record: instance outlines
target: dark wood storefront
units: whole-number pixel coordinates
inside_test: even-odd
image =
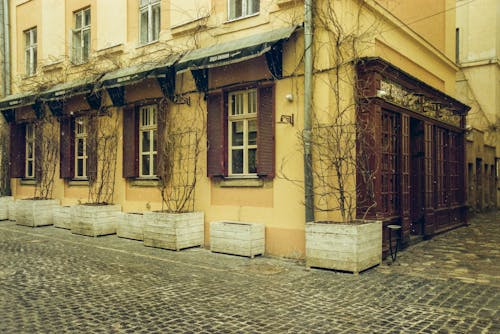
[[[389,230],[385,227],[390,224],[400,224],[403,244],[408,244],[412,239],[428,238],[438,233],[466,224],[465,187],[465,117],[469,107],[422,82],[380,58],[363,59],[357,64],[358,86],[358,122],[369,125],[373,137],[369,140],[360,140],[358,145],[371,145],[373,156],[364,160],[370,165],[363,170],[370,170],[373,176],[371,185],[373,193],[369,201],[365,192],[360,191],[358,197],[358,212],[358,217],[366,216],[375,219],[384,220],[384,252],[387,251]],[[362,179],[358,173],[358,183]]]

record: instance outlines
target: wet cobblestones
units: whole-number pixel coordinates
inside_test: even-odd
[[[32,229],[16,225],[12,222],[0,222],[0,333],[326,333],[500,333],[500,266],[498,216],[492,213],[475,218],[468,227],[458,229],[413,246],[399,253],[397,264],[386,264],[357,276],[325,270],[306,271],[302,263],[263,257],[253,259],[217,254],[198,248],[175,252],[144,247],[140,242],[122,239],[112,236],[91,238],[73,235],[68,231],[50,227]]]

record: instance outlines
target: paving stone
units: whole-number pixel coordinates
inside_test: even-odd
[[[263,257],[252,259],[212,253],[200,248],[176,252],[146,247],[140,242],[110,236],[93,238],[74,235],[65,230],[48,227],[35,229],[16,225],[12,222],[0,221],[0,333],[498,333],[500,329],[500,258],[500,232],[495,213],[479,215],[470,221],[470,225],[435,237],[399,252],[397,262],[391,265],[384,264],[358,276],[326,270],[305,270],[303,262]]]

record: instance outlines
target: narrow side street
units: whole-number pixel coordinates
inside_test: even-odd
[[[197,248],[176,252],[144,247],[142,243],[113,236],[94,238],[72,235],[69,231],[52,227],[27,228],[8,221],[0,221],[0,333],[249,333],[500,333],[500,233],[498,212],[475,216],[469,225],[412,246],[399,253],[395,265],[384,264],[357,276],[349,274],[317,269],[306,271],[303,263],[260,256],[254,259],[211,253],[207,250]]]

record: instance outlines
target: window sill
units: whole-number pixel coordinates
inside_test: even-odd
[[[20,184],[23,185],[27,185],[32,186],[36,185],[37,181],[35,179],[31,178],[23,178],[20,180]]]
[[[176,25],[171,27],[171,32],[172,36],[180,36],[203,30],[207,28],[207,23],[206,23],[209,16],[207,15],[193,20]]]
[[[259,12],[248,15],[237,17],[238,18],[229,19],[223,23],[226,24],[232,23],[234,22],[243,20],[249,18],[255,17],[259,15],[261,13]]]
[[[146,48],[147,47],[153,45],[158,44],[160,40],[158,39],[156,40],[154,40],[150,42],[142,44],[138,44],[136,47],[136,49]]]
[[[157,178],[137,178],[135,179],[131,179],[130,181],[130,185],[134,187],[157,187],[159,184],[159,179]]]
[[[86,179],[72,179],[68,181],[68,185],[70,186],[83,187],[87,187],[89,184],[88,180]]]
[[[235,176],[231,177],[227,177],[220,180],[218,184],[221,188],[242,187],[263,187],[264,185],[264,181],[260,178],[257,176],[241,176],[233,177]]]

